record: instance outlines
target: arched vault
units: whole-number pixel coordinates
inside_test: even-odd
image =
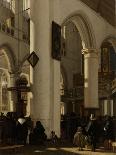
[[[66,22],[69,22],[70,21],[74,23],[77,28],[79,32],[81,37],[82,43],[83,48],[96,48],[96,42],[93,29],[91,23],[88,18],[82,11],[79,11],[69,16],[63,21],[62,26],[66,24]]]

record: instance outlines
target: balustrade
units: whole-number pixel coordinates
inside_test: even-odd
[[[29,43],[29,39],[28,35],[24,32],[13,27],[9,27],[5,24],[1,22],[0,23],[0,32],[6,33],[5,34],[15,38],[18,39],[16,35],[15,37],[15,32],[18,31],[20,32],[18,33],[21,33],[22,38],[19,38],[19,40],[22,40],[28,43]]]
[[[65,94],[61,95],[61,100],[67,99],[70,100],[82,100],[84,97],[84,90],[83,86],[80,86],[75,88],[69,89],[64,89],[64,93]]]
[[[9,9],[14,12],[15,10],[14,3],[16,3],[12,0],[0,0],[0,5],[8,9]]]

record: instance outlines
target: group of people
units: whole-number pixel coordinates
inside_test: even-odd
[[[114,121],[110,116],[106,116],[105,119],[96,119],[94,114],[91,114],[89,120],[88,120],[81,118],[78,119],[73,115],[61,124],[61,138],[64,138],[68,140],[73,139],[73,141],[74,145],[78,146],[81,151],[83,147],[87,146],[91,146],[92,151],[96,151],[95,150],[98,145],[96,144],[104,144],[104,145],[108,150],[111,146],[111,142],[115,140],[116,138],[115,129],[116,131],[116,120],[114,123]],[[47,139],[47,136],[45,132],[45,128],[44,127],[40,121],[37,121],[35,126],[34,128],[33,123],[30,117],[26,118],[22,115],[18,118],[13,116],[14,115],[7,114],[6,116],[2,115],[0,117],[0,138],[2,143],[13,144],[27,144],[25,143],[32,144],[39,144],[44,145],[44,143]],[[51,131],[51,142],[54,144],[58,142],[58,138],[54,131]]]
[[[34,128],[33,123],[30,117],[25,118],[23,115],[21,115],[17,118],[18,117],[15,117],[9,113],[5,116],[5,115],[0,116],[0,139],[2,144],[24,144],[24,145],[28,143],[29,144],[43,144],[43,143],[47,138],[46,133],[45,135],[45,130],[43,126],[40,121],[37,121],[35,126]]]
[[[34,124],[30,117],[24,117],[24,116],[22,113],[18,118],[16,114],[15,116],[14,113],[8,113],[5,115],[2,113],[1,112],[0,119],[0,143],[2,144],[6,144],[10,145],[19,144],[26,145],[24,144],[39,145],[45,145],[45,143],[47,140],[47,136],[45,132],[45,128],[44,127],[40,121],[37,121],[34,127]],[[51,131],[50,138],[52,144],[56,144],[58,140],[58,138],[55,132],[56,131]]]
[[[35,127],[33,127],[29,124],[31,123],[27,121],[29,120],[25,120],[24,118],[19,118],[18,121],[17,128],[18,126],[17,138],[17,142],[20,144],[24,144],[39,145],[44,145],[44,143],[47,139],[47,135],[45,134],[45,130],[43,126],[40,121],[37,121]]]
[[[77,131],[74,136],[73,143],[80,148],[78,149],[81,150],[82,150],[83,146],[84,148],[86,144],[87,145],[91,146],[92,151],[96,151],[95,150],[97,146],[97,143],[100,143],[101,136],[102,138],[102,142],[104,145],[106,149],[110,149],[111,145],[111,142],[115,140],[114,129],[113,123],[111,118],[110,116],[106,116],[106,118],[104,122],[104,124],[100,124],[97,119],[96,119],[94,114],[91,114],[90,119],[88,123],[85,128],[84,128],[80,126],[77,129]]]

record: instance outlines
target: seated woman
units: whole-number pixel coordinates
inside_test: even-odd
[[[36,124],[35,128],[34,128],[32,133],[30,135],[30,144],[43,144],[44,142],[47,138],[46,133],[45,135],[45,130],[43,126],[40,121],[37,121]]]

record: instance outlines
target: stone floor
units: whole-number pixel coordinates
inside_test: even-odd
[[[110,151],[103,150],[105,149],[103,148],[102,147],[96,150],[96,152],[93,152],[89,149],[85,149],[84,147],[83,151],[78,151],[78,148],[70,145],[59,145],[55,146],[55,145],[37,146],[27,145],[26,146],[22,146],[18,148],[14,149],[15,147],[14,148],[10,147],[10,148],[6,146],[0,146],[0,155],[116,155],[116,153],[113,153],[110,149]]]

